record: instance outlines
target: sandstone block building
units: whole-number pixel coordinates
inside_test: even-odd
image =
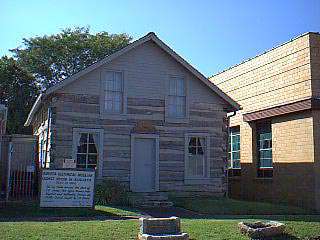
[[[89,67],[47,90],[39,96],[28,117],[26,124],[33,126],[34,132],[38,139],[39,159],[40,166],[44,168],[62,168],[64,159],[73,159],[79,169],[95,168],[98,180],[113,179],[119,181],[134,193],[152,193],[154,198],[159,192],[159,200],[169,192],[184,195],[193,195],[208,194],[212,196],[224,196],[227,189],[227,180],[225,172],[227,161],[226,156],[227,128],[226,116],[228,112],[238,110],[240,106],[184,60],[153,33],[149,33],[135,42]]]
[[[306,33],[276,47],[262,54],[241,63],[211,77],[210,80],[222,90],[241,105],[242,109],[230,118],[229,140],[229,193],[231,197],[243,199],[284,203],[320,210],[320,109],[320,33]]]

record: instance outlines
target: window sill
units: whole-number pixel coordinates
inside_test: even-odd
[[[184,181],[185,184],[195,185],[204,184],[209,184],[211,183],[211,179],[209,178],[186,178]]]
[[[165,122],[172,123],[189,123],[189,119],[187,118],[180,118],[166,117],[165,120]]]

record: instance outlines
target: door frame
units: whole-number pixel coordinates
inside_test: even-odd
[[[159,135],[155,134],[144,134],[135,133],[131,134],[131,160],[130,179],[130,190],[133,191],[134,191],[134,187],[135,171],[134,172],[135,164],[134,160],[135,152],[134,145],[136,138],[154,139],[155,141],[155,180],[154,178],[155,184],[155,188],[154,192],[159,191]]]

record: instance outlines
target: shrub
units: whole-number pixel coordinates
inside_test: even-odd
[[[107,205],[127,205],[128,203],[128,195],[126,190],[123,184],[116,180],[110,179],[108,180],[104,180],[100,183],[96,185],[95,194],[95,202],[96,204]]]

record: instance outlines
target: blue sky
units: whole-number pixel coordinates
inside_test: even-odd
[[[136,39],[151,31],[155,32],[164,41],[196,68],[207,76],[211,75],[241,61],[260,53],[305,32],[310,31],[320,32],[320,0],[231,0],[211,1],[197,0],[193,1],[187,0],[129,1],[118,0],[114,1],[50,0],[26,1],[8,0],[0,0],[0,56],[10,54],[8,50],[21,44],[22,39],[40,35],[56,33],[63,28],[75,26],[90,26],[93,32],[106,31],[113,33],[127,33]]]

